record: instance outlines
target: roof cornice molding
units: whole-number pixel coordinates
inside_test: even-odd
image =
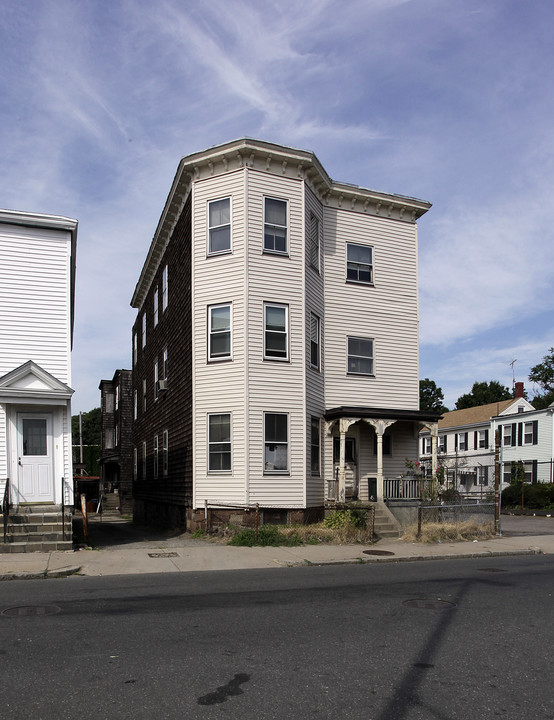
[[[246,169],[250,169],[305,182],[325,206],[413,224],[431,207],[431,203],[410,197],[376,191],[332,180],[313,152],[248,138],[242,138],[189,155],[181,159],[138,282],[131,301],[131,307],[140,308],[147,294],[161,258],[169,241],[194,182]]]

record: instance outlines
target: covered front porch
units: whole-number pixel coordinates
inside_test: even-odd
[[[326,500],[344,503],[353,500],[364,502],[376,502],[394,498],[413,499],[421,497],[423,480],[411,472],[410,464],[416,467],[418,458],[418,441],[420,429],[426,428],[430,431],[432,440],[432,473],[436,473],[437,461],[438,422],[440,414],[411,410],[358,407],[339,407],[328,410],[325,414],[326,426],[326,449],[325,484]]]

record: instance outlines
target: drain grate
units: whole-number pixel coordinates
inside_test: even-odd
[[[363,554],[377,556],[394,556],[394,552],[390,551],[382,550],[365,550],[364,549]]]
[[[2,614],[11,617],[36,616],[52,615],[60,612],[60,607],[53,605],[46,605],[44,606],[25,606],[9,608],[3,611]]]
[[[179,557],[178,553],[176,552],[160,552],[156,553],[148,553],[149,557],[154,558],[164,558]]]
[[[450,609],[456,607],[456,603],[451,602],[439,599],[411,599],[409,600],[405,600],[402,604],[408,607],[437,610],[444,609]]]

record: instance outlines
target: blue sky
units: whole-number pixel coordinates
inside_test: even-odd
[[[477,380],[498,380],[511,387],[513,358],[517,380],[527,381],[528,372],[554,344],[554,248],[552,224],[554,173],[553,2],[546,0],[186,0],[4,0],[0,5],[0,207],[71,216],[79,219],[76,325],[73,359],[74,412],[99,405],[98,383],[119,367],[130,367],[130,329],[136,312],[128,305],[181,156],[245,135],[314,151],[333,179],[432,201],[433,207],[419,222],[421,377],[431,377],[443,389],[448,407]]]

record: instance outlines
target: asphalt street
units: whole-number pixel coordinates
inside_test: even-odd
[[[3,676],[2,717],[13,719],[104,718],[206,718],[285,719],[299,717],[392,720],[491,718],[552,720],[551,665],[553,635],[554,556],[540,555],[402,564],[310,567],[261,570],[16,581],[0,584],[0,629]]]

